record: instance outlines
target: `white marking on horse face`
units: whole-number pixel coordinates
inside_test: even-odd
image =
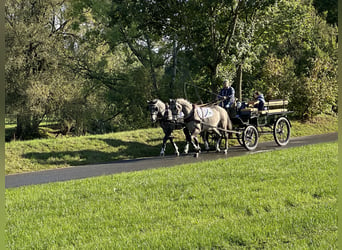
[[[153,113],[152,115],[151,113],[151,120],[152,122],[156,122],[157,120],[157,114]]]

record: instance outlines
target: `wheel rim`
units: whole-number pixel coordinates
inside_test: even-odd
[[[290,126],[288,120],[285,118],[283,117],[279,119],[278,120],[275,125],[274,130],[274,138],[277,144],[281,146],[283,146],[287,144],[289,140],[290,136]]]
[[[243,141],[244,145],[247,150],[253,150],[257,147],[258,141],[258,134],[257,129],[253,126],[249,126],[244,130],[243,137]]]

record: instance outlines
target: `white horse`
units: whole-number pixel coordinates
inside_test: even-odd
[[[148,102],[148,106],[150,113],[151,117],[151,121],[154,122],[159,121],[162,129],[163,129],[164,135],[162,147],[160,154],[161,156],[165,156],[165,152],[167,140],[170,140],[175,150],[175,155],[179,156],[178,148],[171,135],[174,130],[183,129],[184,134],[186,138],[186,144],[184,149],[184,153],[187,154],[189,149],[189,144],[191,140],[189,131],[185,126],[181,119],[174,119],[171,112],[165,103],[158,99],[153,100]]]
[[[224,138],[225,140],[225,146],[224,153],[227,153],[228,149],[228,138],[229,134],[228,131],[232,129],[232,123],[226,110],[218,105],[208,105],[201,107],[192,104],[188,101],[182,98],[177,99],[170,99],[170,108],[173,115],[179,115],[181,111],[184,113],[184,121],[191,135],[191,141],[194,147],[196,152],[195,156],[198,157],[200,150],[199,143],[197,137],[202,131],[204,133],[203,138],[206,150],[210,149],[209,148],[207,137],[207,133],[214,133],[218,135],[218,139],[216,143],[216,151],[220,153],[220,147],[221,139]]]

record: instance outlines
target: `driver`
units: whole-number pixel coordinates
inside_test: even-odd
[[[218,95],[218,99],[220,100],[224,100],[218,105],[227,109],[231,107],[232,107],[235,102],[235,91],[231,84],[228,80],[224,80],[223,83],[223,87],[220,91]]]

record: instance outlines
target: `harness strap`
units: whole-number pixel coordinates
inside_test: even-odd
[[[192,104],[193,107],[191,111],[187,117],[184,117],[184,122],[187,122],[185,123],[192,121],[199,122],[200,124],[201,120],[200,118],[196,119],[195,116],[195,111],[197,107],[198,109],[198,106],[194,104]]]

